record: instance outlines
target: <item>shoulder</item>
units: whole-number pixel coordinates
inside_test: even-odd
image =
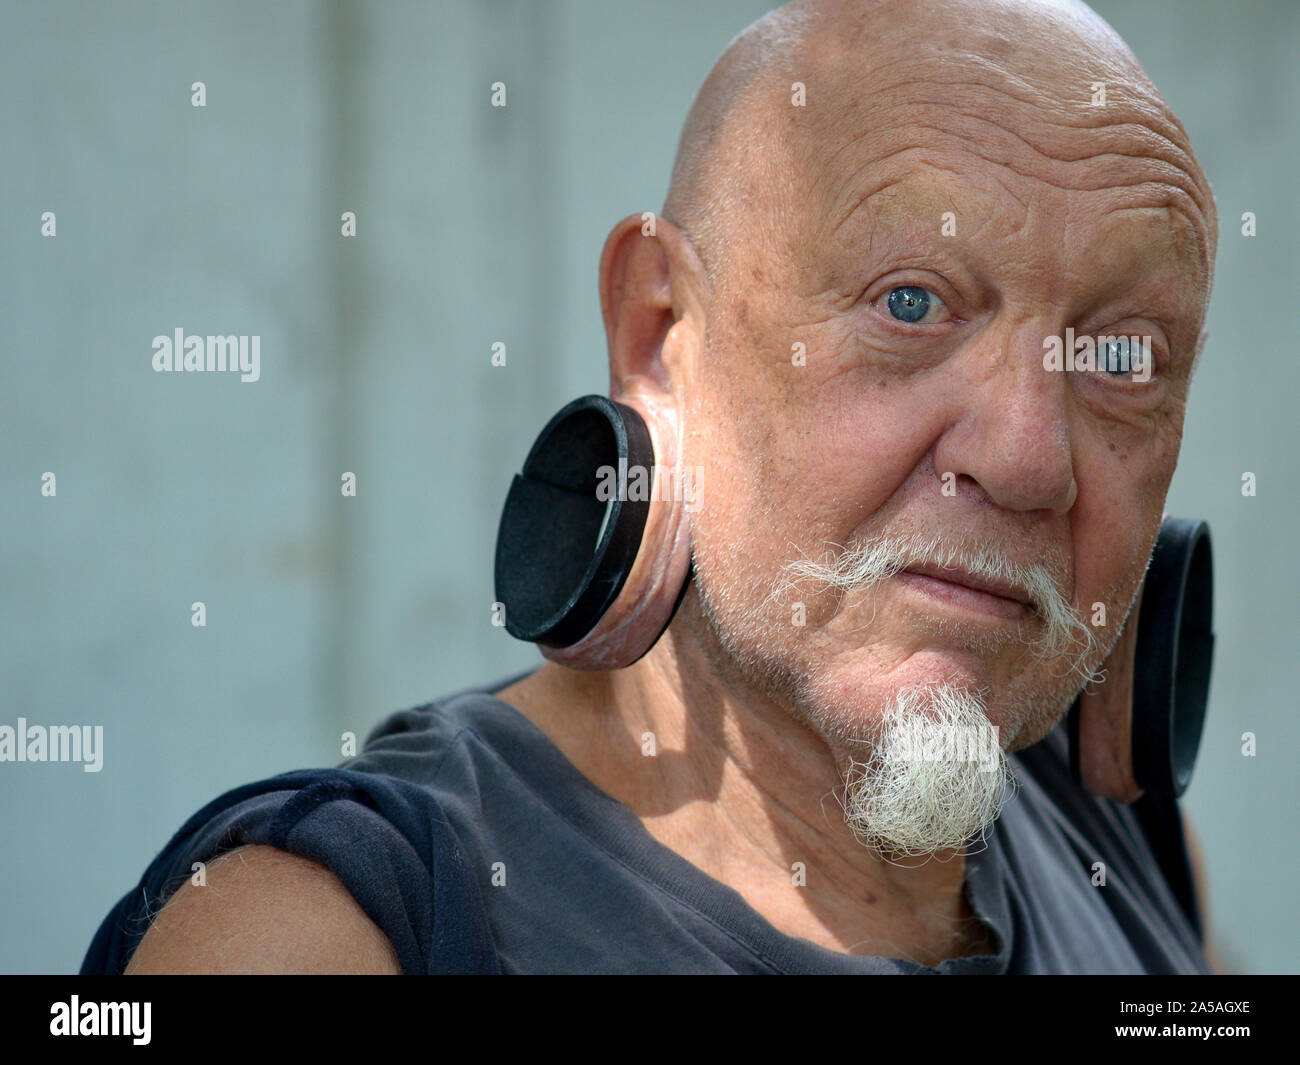
[[[401,970],[393,945],[330,870],[304,857],[264,845],[248,845],[223,854],[207,867],[202,884],[190,880],[178,889],[150,926],[126,968],[126,974],[341,973],[399,974]]]
[[[100,925],[80,970],[84,975],[147,971],[225,971],[387,971],[392,954],[401,973],[491,970],[495,957],[472,863],[459,836],[444,813],[440,795],[427,787],[374,773],[337,769],[296,771],[227,792],[191,818],[147,867],[138,885],[118,902]],[[362,948],[362,969],[344,965],[349,952]]]
[[[339,767],[384,775],[427,786],[436,780],[444,760],[460,741],[471,740],[474,745],[494,748],[515,746],[522,734],[530,734],[535,728],[518,711],[495,696],[502,682],[487,688],[470,688],[445,697],[434,702],[392,713],[371,730],[359,752]]]
[[[286,935],[301,936],[306,952],[339,945],[319,938],[323,930],[336,923],[350,943],[357,929],[380,929],[403,972],[426,972],[432,948],[435,889],[441,881],[455,882],[459,870],[458,845],[436,798],[427,788],[374,773],[337,769],[298,771],[229,792],[197,814],[147,870],[139,893],[125,900],[129,938],[122,943],[121,962],[139,949],[133,939],[153,931],[153,917],[175,901],[185,921],[199,915],[207,922],[231,921],[234,931],[265,914]],[[215,923],[202,931],[220,935],[222,927]],[[260,931],[247,933],[250,941],[261,935]]]
[[[446,700],[394,714],[377,726],[359,753],[336,768],[297,770],[229,790],[196,812],[155,856],[134,888],[120,899],[99,925],[80,968],[83,975],[140,971],[161,937],[179,935],[167,926],[202,918],[205,939],[220,944],[228,920],[232,936],[265,906],[282,928],[299,928],[308,951],[338,945],[319,941],[320,921],[372,939],[377,929],[404,972],[494,970],[495,958],[478,883],[474,824],[461,815],[477,806],[469,792],[483,780],[462,766],[438,779],[447,755],[460,747],[493,699],[478,697]],[[311,899],[308,916],[290,908],[295,899]],[[262,946],[284,959],[284,944],[270,939]],[[477,749],[474,758],[491,760]]]

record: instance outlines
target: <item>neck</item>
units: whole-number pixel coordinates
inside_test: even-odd
[[[844,757],[782,704],[715,667],[721,649],[706,647],[692,593],[667,635],[643,659],[623,670],[586,673],[550,664],[498,695],[530,718],[589,780],[635,812],[656,839],[734,890],[779,930],[843,952],[904,958],[931,965],[946,957],[993,950],[963,895],[965,860],[951,852],[897,864],[881,859],[858,843],[844,822],[838,798]]]

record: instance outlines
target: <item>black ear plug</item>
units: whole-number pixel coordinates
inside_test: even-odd
[[[1202,521],[1169,518],[1163,522],[1148,571],[1140,611],[1134,691],[1133,734],[1134,776],[1141,787],[1178,797],[1189,784],[1200,743],[1207,707],[1213,652],[1213,569],[1209,527]]]
[[[495,559],[495,595],[505,608],[505,628],[518,639],[556,647],[571,646],[592,630],[617,598],[637,557],[649,510],[649,501],[626,492],[614,492],[607,501],[598,497],[603,470],[653,469],[654,453],[649,431],[639,414],[628,406],[591,394],[568,403],[545,425],[513,481],[500,520]]]
[[[1140,788],[1177,798],[1188,787],[1201,739],[1207,707],[1213,652],[1213,573],[1211,541],[1207,524],[1199,520],[1168,518],[1162,524],[1143,585],[1135,650],[1130,739],[1133,777]],[[1080,704],[1076,698],[1066,722],[1070,743],[1070,771],[1081,783]]]

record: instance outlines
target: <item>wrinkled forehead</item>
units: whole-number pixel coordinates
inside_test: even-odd
[[[1018,40],[998,29],[931,32],[921,23],[878,17],[869,33],[818,34],[805,41],[793,66],[808,71],[803,104],[781,99],[782,115],[770,115],[768,128],[789,175],[785,220],[795,252],[831,248],[865,218],[921,214],[933,219],[963,203],[992,230],[1020,228],[1037,240],[1075,241],[1093,213],[1098,224],[1123,212],[1140,213],[1158,241],[1185,261],[1188,283],[1208,287],[1214,241],[1213,200],[1182,127],[1118,38],[1087,39],[1066,34],[1055,40],[1041,29]],[[1036,225],[1031,235],[1025,221],[1033,214]]]

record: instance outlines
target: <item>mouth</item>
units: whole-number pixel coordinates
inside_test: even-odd
[[[931,598],[968,611],[1011,621],[1020,621],[1027,617],[1033,608],[1029,596],[1022,588],[1012,584],[974,575],[956,567],[917,565],[900,572],[896,576],[904,585]]]

